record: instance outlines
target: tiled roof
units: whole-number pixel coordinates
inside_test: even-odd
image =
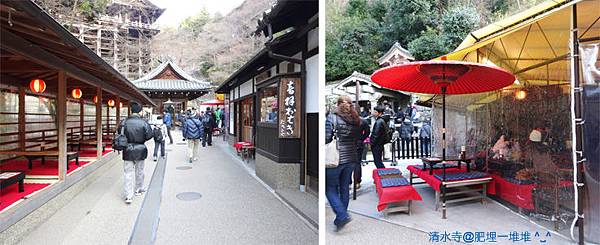
[[[197,79],[188,74],[182,69],[170,60],[164,62],[154,69],[142,77],[134,81],[133,80],[133,84],[142,90],[151,90],[174,91],[199,90],[207,90],[213,87],[209,82]],[[178,79],[153,79],[157,76],[163,72],[168,66],[172,67],[175,72],[179,75],[186,80]]]
[[[139,89],[144,90],[150,90],[173,91],[177,91],[198,90],[205,90],[211,87],[204,84],[191,81],[182,80],[160,79],[155,79],[153,80],[140,81],[134,83]]]

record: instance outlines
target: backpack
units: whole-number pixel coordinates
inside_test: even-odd
[[[394,130],[391,130],[387,123],[384,120],[383,127],[383,141],[382,139],[383,144],[385,144],[390,143],[393,137]]]
[[[161,128],[155,127],[153,130],[153,137],[156,142],[160,142],[163,141],[163,137],[162,133]]]
[[[124,133],[125,129],[126,121],[126,119],[121,126],[121,132],[116,135],[113,139],[112,143],[112,147],[114,150],[121,151],[125,150],[128,146],[128,142],[127,138]]]
[[[210,114],[205,114],[202,119],[202,123],[205,128],[209,128],[211,126],[210,122],[211,116]]]

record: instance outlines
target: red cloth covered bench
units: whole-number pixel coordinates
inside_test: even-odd
[[[389,207],[387,206],[393,204],[403,201],[408,201],[408,212],[410,215],[410,202],[413,200],[423,200],[419,194],[412,185],[400,186],[389,187],[383,188],[381,184],[381,178],[377,171],[379,169],[373,169],[373,177],[377,193],[379,198],[379,202],[377,206],[378,211],[382,211]],[[390,170],[394,168],[383,168]]]

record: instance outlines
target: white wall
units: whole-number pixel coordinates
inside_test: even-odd
[[[238,98],[241,97],[251,94],[253,92],[253,88],[252,79],[240,85],[240,93],[238,97]]]
[[[318,103],[319,99],[319,74],[318,76],[319,68],[319,64],[318,59],[319,55],[314,55],[306,60],[306,80],[305,84],[306,88],[306,92],[304,100],[306,104],[306,113],[319,113],[319,107]]]

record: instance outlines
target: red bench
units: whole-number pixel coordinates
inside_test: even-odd
[[[411,204],[413,200],[423,200],[419,194],[412,185],[387,187],[382,187],[381,181],[381,177],[378,173],[377,169],[373,169],[373,178],[378,196],[379,198],[379,202],[377,206],[378,211],[383,211],[385,216],[386,214],[392,212],[407,212],[410,216],[410,210]],[[381,170],[393,170],[393,168],[378,169]],[[402,204],[406,202],[406,206]]]

